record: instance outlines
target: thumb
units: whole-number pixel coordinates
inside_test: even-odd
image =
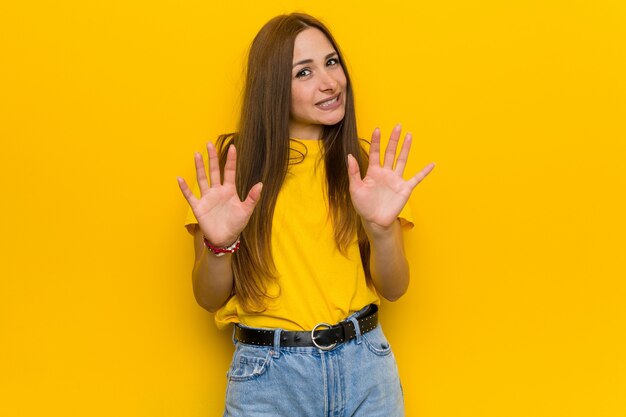
[[[251,212],[255,207],[260,199],[263,183],[259,182],[252,187],[243,203],[246,208]]]
[[[197,199],[189,187],[184,179],[180,177],[177,177],[178,184],[181,191],[183,195],[187,201],[190,206],[193,207],[197,203]]]
[[[358,163],[354,157],[350,154],[348,154],[348,176],[350,188],[359,186],[362,181],[360,173],[360,169]]]

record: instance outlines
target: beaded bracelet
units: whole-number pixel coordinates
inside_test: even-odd
[[[228,246],[222,247],[217,247],[213,245],[208,241],[205,236],[203,239],[205,245],[214,255],[218,257],[223,256],[228,253],[234,253],[239,249],[240,245],[240,237],[238,237],[234,243]]]

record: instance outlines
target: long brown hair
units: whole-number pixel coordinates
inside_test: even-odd
[[[237,172],[236,185],[239,196],[244,199],[252,186],[258,182],[264,183],[261,197],[241,237],[240,250],[233,255],[234,290],[244,310],[260,312],[265,308],[268,281],[277,278],[271,250],[272,219],[277,198],[288,169],[290,150],[289,130],[293,50],[296,36],[306,28],[315,28],[324,33],[337,52],[347,80],[345,95],[345,117],[338,124],[324,127],[322,135],[328,197],[336,244],[340,251],[345,254],[350,243],[358,237],[362,261],[366,274],[369,279],[369,243],[351,201],[347,168],[347,155],[351,154],[357,159],[362,173],[366,171],[367,155],[360,145],[357,133],[352,84],[339,47],[328,29],[320,21],[306,14],[295,13],[275,17],[265,24],[254,39],[249,52],[246,81],[238,132],[219,136],[218,147],[223,171],[228,144],[234,143],[237,150]]]

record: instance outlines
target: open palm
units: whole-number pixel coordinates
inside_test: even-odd
[[[206,239],[216,246],[227,246],[235,241],[246,226],[255,207],[260,198],[262,183],[257,183],[251,188],[245,200],[241,201],[237,193],[235,184],[236,170],[236,151],[233,145],[229,146],[224,171],[224,182],[220,180],[219,162],[216,150],[213,143],[207,144],[210,186],[207,178],[203,159],[199,152],[195,154],[196,175],[201,194],[200,198],[195,197],[183,178],[178,177],[178,183],[183,194],[190,206]]]
[[[407,202],[414,188],[431,172],[436,164],[430,163],[418,173],[406,181],[402,177],[407,162],[412,140],[411,134],[407,133],[404,139],[401,150],[396,161],[396,152],[401,132],[401,128],[398,124],[393,130],[385,152],[383,164],[380,163],[380,130],[375,128],[372,138],[369,154],[369,163],[366,175],[362,180],[357,161],[349,154],[348,159],[349,187],[353,205],[362,220],[371,226],[385,229],[391,226]]]

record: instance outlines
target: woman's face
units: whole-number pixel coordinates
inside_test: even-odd
[[[308,28],[298,34],[294,42],[293,64],[291,86],[290,124],[289,128],[291,137],[302,139],[319,139],[324,125],[334,125],[343,119],[345,112],[345,94],[347,81],[337,53],[323,32],[315,28]]]

